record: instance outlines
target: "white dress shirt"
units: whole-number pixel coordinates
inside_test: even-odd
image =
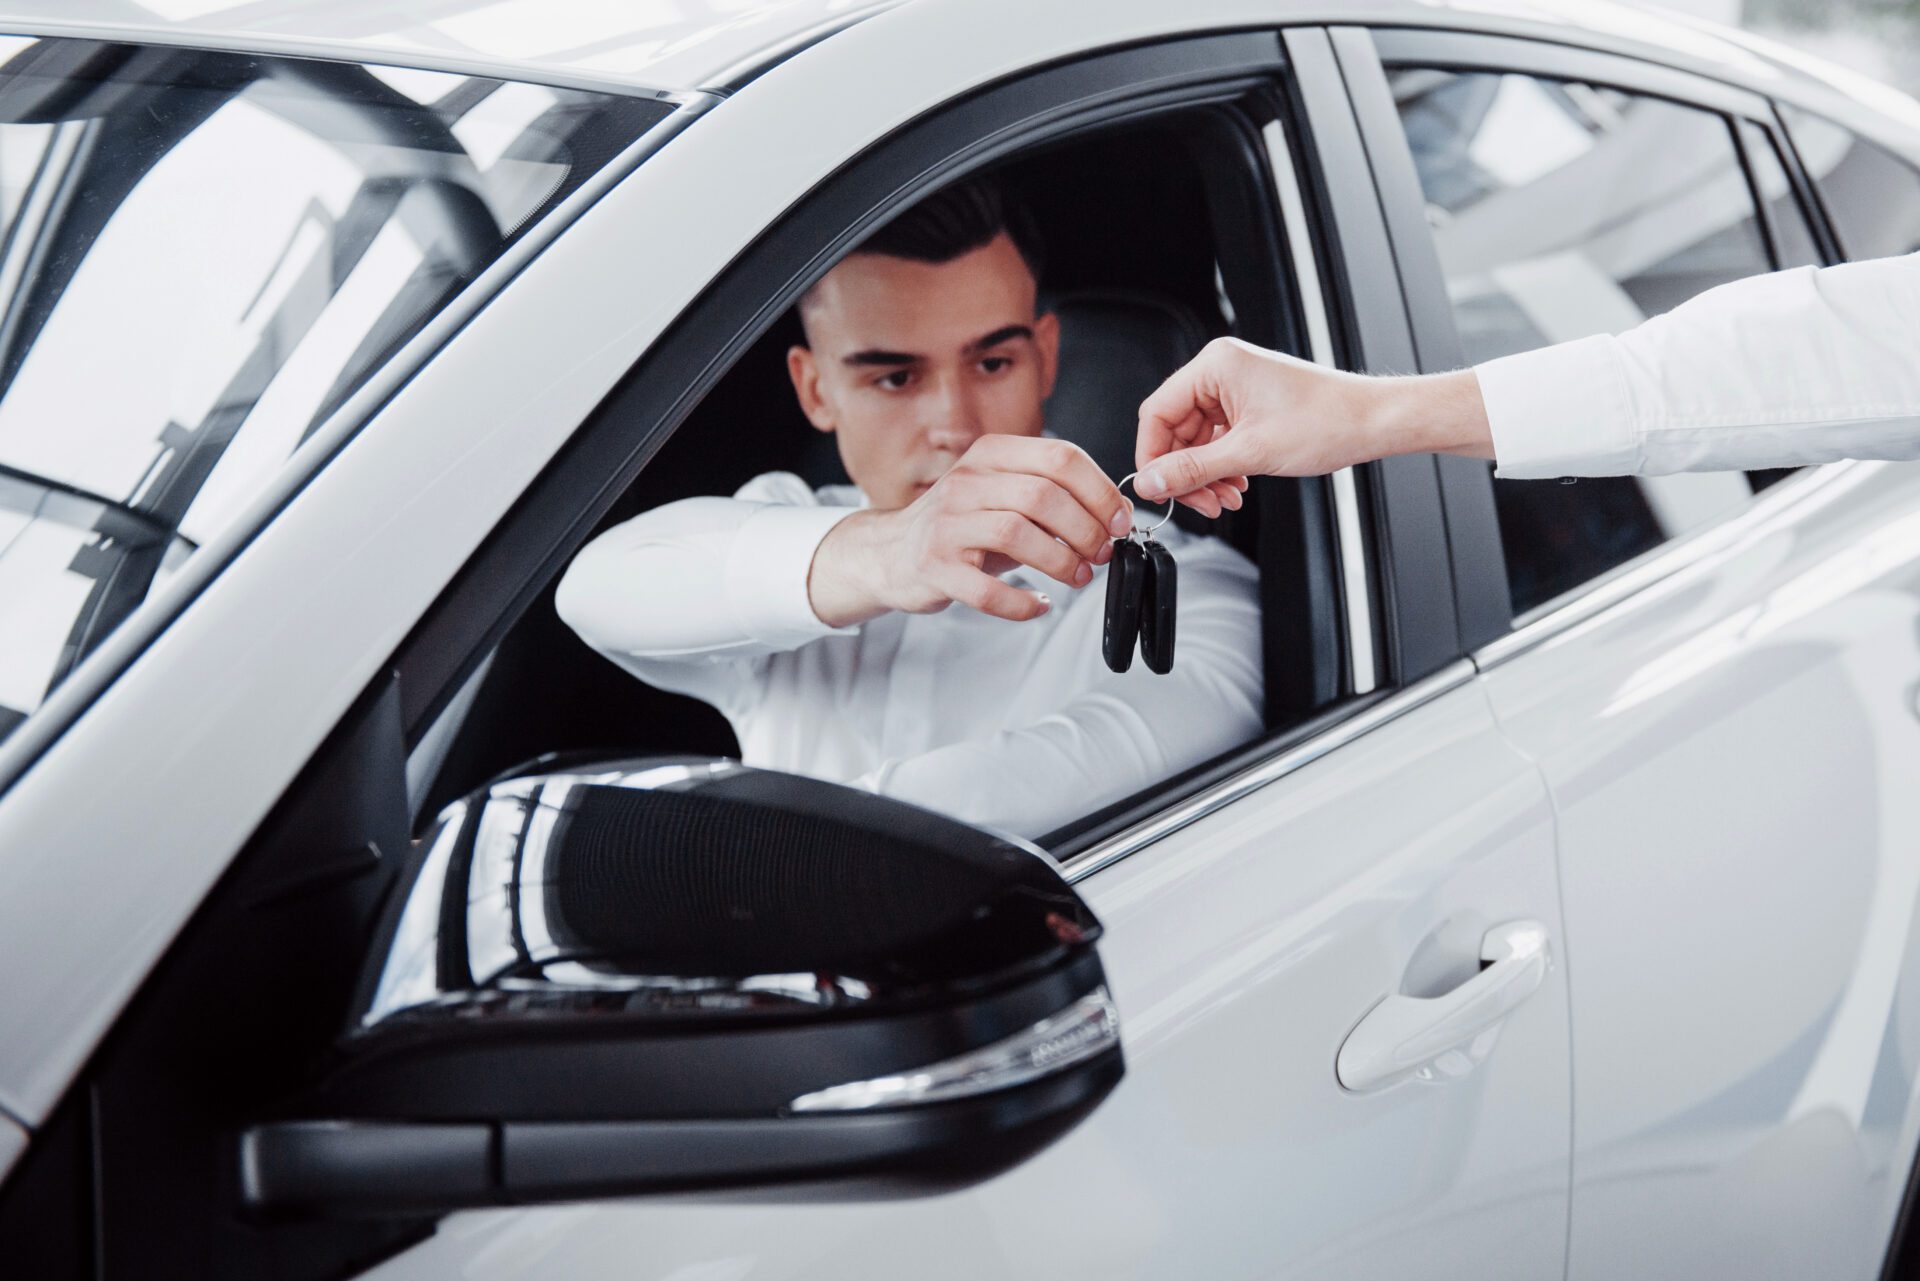
[[[851,628],[829,629],[812,611],[806,583],[814,552],[830,527],[865,503],[855,486],[812,489],[791,473],[767,473],[748,483],[732,498],[695,498],[664,505],[606,531],[578,554],[557,589],[558,613],[588,644],[651,685],[704,699],[729,718],[746,763],[846,783],[1021,835],[1036,836],[1256,737],[1262,727],[1263,685],[1256,569],[1218,539],[1193,537],[1169,524],[1156,535],[1178,558],[1177,661],[1170,675],[1153,674],[1138,659],[1124,675],[1110,671],[1101,657],[1106,568],[1076,592],[1022,567],[1004,576],[1010,584],[1047,592],[1054,606],[1037,620],[1010,623],[958,605],[928,616],[890,613]]]
[[[1487,362],[1476,367],[1501,476],[1531,478],[1769,468],[1853,458],[1920,459],[1920,254],[1822,268],[1804,267],[1721,285],[1618,336],[1599,335]]]

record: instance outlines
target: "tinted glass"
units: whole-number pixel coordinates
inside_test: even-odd
[[[1510,74],[1404,70],[1392,77],[1467,359],[1474,363],[1591,334],[1622,332],[1712,286],[1773,267],[1767,239],[1730,125],[1713,113],[1603,87]],[[1515,613],[1523,613],[1690,528],[1712,521],[1751,497],[1744,476],[1728,473],[1635,480],[1495,481],[1496,496]]]
[[[1846,258],[1856,260],[1901,255],[1920,249],[1920,172],[1890,152],[1829,121],[1791,107],[1781,107],[1793,143],[1827,207]]]
[[[22,721],[86,653],[245,508],[317,426],[528,227],[671,109],[659,101],[391,68],[85,42],[0,41],[0,684],[0,736]]]
[[[1775,265],[1780,269],[1822,264],[1823,260],[1805,212],[1791,187],[1786,169],[1773,140],[1765,130],[1749,121],[1741,121],[1739,127],[1754,184],[1765,207],[1773,236]]]

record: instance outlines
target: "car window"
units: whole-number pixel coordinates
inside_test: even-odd
[[[1802,163],[1820,191],[1847,259],[1856,260],[1901,255],[1920,249],[1920,171],[1891,152],[1826,119],[1797,108],[1783,105],[1780,109]]]
[[[519,235],[671,109],[657,101],[403,69],[79,41],[0,40],[0,602],[0,737],[20,723],[98,642],[243,511],[312,431]]]
[[[1472,363],[1593,334],[1621,332],[1715,285],[1774,267],[1769,244],[1729,121],[1714,113],[1602,86],[1513,74],[1407,69],[1392,75],[1394,93],[1416,165],[1466,359]],[[1679,534],[1720,518],[1752,497],[1746,477],[1736,472],[1567,482],[1496,479],[1495,494],[1515,615],[1524,613]]]

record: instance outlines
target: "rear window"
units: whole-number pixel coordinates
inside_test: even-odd
[[[1780,109],[1795,146],[1826,204],[1846,258],[1856,260],[1904,255],[1920,249],[1920,171],[1892,153],[1823,118],[1785,104]]]
[[[0,739],[23,721],[96,645],[243,511],[317,427],[501,253],[591,175],[673,110],[666,101],[390,67],[72,40],[0,39]]]

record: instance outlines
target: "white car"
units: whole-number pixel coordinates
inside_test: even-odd
[[[17,1278],[982,1278],[1869,1278],[1912,1265],[1902,1228],[1920,1124],[1920,478],[1880,464],[1574,484],[1494,481],[1483,463],[1413,456],[1305,482],[1266,480],[1216,530],[1259,566],[1267,715],[1260,738],[1030,844],[829,783],[745,768],[712,711],[654,691],[591,654],[553,616],[553,581],[590,535],[640,508],[782,467],[824,477],[777,368],[792,300],[876,224],[954,178],[990,167],[1026,195],[1052,247],[1045,285],[1067,339],[1050,421],[1109,467],[1126,467],[1138,398],[1211,336],[1232,334],[1354,369],[1429,370],[1633,323],[1734,276],[1920,246],[1920,105],[1774,46],[1631,9],[1588,3],[923,0],[886,4],[9,0],[0,99],[0,1273]]]

